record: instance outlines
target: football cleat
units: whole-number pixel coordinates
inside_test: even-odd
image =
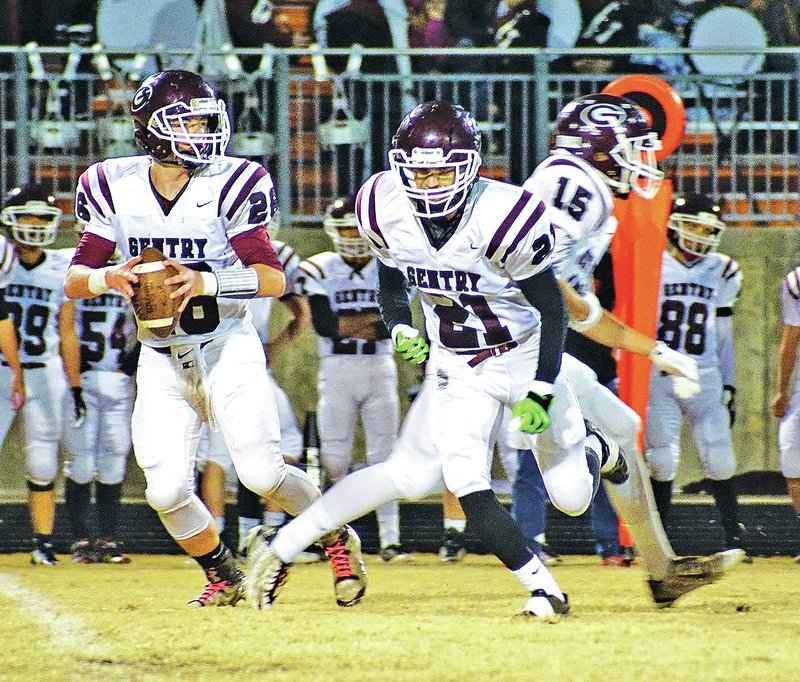
[[[37,542],[34,549],[31,554],[30,564],[35,565],[57,565],[61,563],[55,555],[54,546],[49,542]]]
[[[244,598],[244,580],[240,573],[239,579],[208,583],[202,593],[194,599],[188,602],[188,606],[195,607],[226,606],[235,606],[240,600]]]
[[[443,544],[439,550],[439,556],[442,562],[457,562],[462,560],[466,554],[466,550],[464,546],[464,533],[452,528],[445,529],[445,539]]]
[[[556,595],[548,594],[544,589],[537,589],[532,593],[523,610],[518,616],[525,618],[531,618],[542,622],[553,623],[558,622],[561,618],[569,613],[570,608],[567,595],[563,594],[563,600]]]
[[[94,563],[95,559],[90,540],[86,538],[82,538],[73,543],[70,549],[73,555],[73,563],[88,564]]]
[[[403,562],[412,560],[412,555],[403,549],[401,545],[397,544],[389,545],[381,549],[378,555],[381,560],[385,562]]]
[[[561,563],[562,561],[561,557],[546,543],[539,543],[540,549],[539,557],[542,563],[547,566],[555,565]]]
[[[746,554],[742,549],[731,549],[713,554],[707,557],[684,557],[672,559],[667,576],[660,580],[648,580],[653,600],[659,608],[670,608],[678,598],[699,587],[711,584],[722,578],[730,568],[742,561]]]
[[[627,464],[625,458],[616,442],[607,436],[599,429],[590,422],[585,420],[585,426],[587,435],[595,435],[601,445],[600,462],[600,476],[611,483],[618,484],[624,483],[628,479],[629,475]]]
[[[356,605],[361,599],[365,593],[367,584],[367,575],[362,555],[360,538],[351,526],[345,525],[338,533],[333,541],[323,545],[333,571],[334,589],[337,604],[342,607],[348,607]]]
[[[247,565],[248,576],[246,590],[246,598],[252,608],[260,609],[268,609],[272,607],[279,593],[286,581],[291,564],[283,563],[274,552],[270,543],[271,539],[278,532],[276,528],[261,525],[255,527],[249,532],[246,543]]]
[[[122,564],[127,564],[131,562],[131,559],[120,551],[120,546],[118,542],[111,538],[101,538],[96,541],[94,549],[94,560],[99,563]]]

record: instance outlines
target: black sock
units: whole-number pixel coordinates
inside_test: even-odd
[[[264,510],[260,496],[245,486],[239,480],[237,490],[237,498],[238,516],[246,518],[262,518]]]
[[[209,582],[214,583],[227,580],[229,581],[241,579],[241,573],[230,550],[221,542],[221,541],[213,551],[203,555],[193,557],[203,569]]]
[[[651,478],[651,484],[657,509],[663,526],[666,530],[668,526],[670,514],[672,495],[672,481],[657,481]]]
[[[73,537],[77,540],[90,538],[91,534],[89,528],[89,511],[91,503],[91,483],[80,484],[67,477],[65,484],[65,505]]]
[[[725,534],[725,542],[727,547],[741,547],[741,528],[739,518],[738,502],[732,479],[725,480],[710,480],[711,493],[718,509]]]
[[[117,521],[119,512],[122,488],[122,484],[105,484],[97,482],[95,490],[96,500],[96,512],[99,538],[116,538]]]
[[[476,532],[484,547],[495,555],[511,570],[519,569],[531,559],[532,553],[528,547],[523,534],[510,515],[499,502],[491,490],[473,492],[459,498],[470,528]]]
[[[33,539],[35,547],[41,547],[48,546],[52,547],[52,534],[35,533]]]

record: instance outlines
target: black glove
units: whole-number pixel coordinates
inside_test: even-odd
[[[734,426],[736,418],[736,410],[735,401],[736,387],[729,385],[724,385],[723,388],[722,401],[729,413],[729,424],[731,428]]]
[[[73,399],[74,411],[74,418],[72,422],[72,427],[78,429],[83,423],[87,415],[87,407],[82,396],[82,387],[72,387],[71,390]]]

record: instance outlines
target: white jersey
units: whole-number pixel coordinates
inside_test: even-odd
[[[3,289],[7,285],[11,271],[17,261],[17,257],[12,242],[6,237],[0,234],[0,289]]]
[[[550,267],[554,236],[544,203],[528,191],[512,185],[483,178],[478,179],[467,200],[459,226],[445,244],[438,250],[432,246],[419,219],[414,216],[407,197],[389,172],[382,172],[369,178],[359,192],[357,207],[359,230],[385,265],[401,270],[411,286],[419,290],[428,337],[442,347],[453,351],[485,349],[523,341],[539,331],[539,314],[513,282],[530,278]]]
[[[104,371],[117,371],[125,354],[132,349],[136,341],[136,324],[131,308],[121,294],[109,289],[108,292],[94,298],[77,300],[76,305],[76,318],[81,347],[81,371],[97,370]]]
[[[286,282],[285,294],[297,293],[300,259],[296,254],[293,248],[287,244],[275,239],[272,243],[283,269]],[[269,337],[269,325],[274,297],[261,297],[248,300],[253,324],[257,331],[262,344],[266,344]]]
[[[30,270],[18,262],[12,268],[6,288],[5,295],[10,314],[18,331],[20,361],[30,367],[41,366],[50,360],[60,356],[60,339],[58,329],[58,317],[61,307],[67,298],[63,290],[63,284],[72,254],[70,250],[44,250],[44,259]]]
[[[229,240],[269,222],[275,210],[275,196],[271,176],[260,164],[239,158],[221,157],[195,173],[166,216],[155,195],[149,176],[151,160],[147,155],[110,159],[93,165],[80,177],[76,197],[76,216],[86,224],[85,231],[117,244],[125,260],[137,255],[147,246],[159,248],[165,256],[188,266],[212,270],[243,266]],[[235,330],[251,320],[246,299],[198,297],[185,311],[176,330],[167,339],[158,339],[140,330],[140,337],[148,346],[161,347],[182,343],[202,343]]]
[[[582,294],[592,291],[592,274],[603,255],[607,250],[617,226],[617,220],[611,216],[614,207],[612,192],[597,170],[584,160],[566,153],[554,153],[541,162],[525,182],[523,188],[542,198],[547,206],[551,222],[556,229],[556,246],[552,258],[557,275]]]
[[[377,301],[378,276],[377,271],[377,261],[373,258],[361,270],[355,270],[336,252],[324,252],[312,256],[301,263],[303,294],[307,296],[322,295],[329,300],[333,312],[340,316],[362,313],[379,313]],[[333,355],[357,355],[392,354],[393,346],[391,339],[372,341],[354,338],[335,339],[320,337],[318,343],[321,358]]]
[[[787,275],[782,283],[780,293],[782,317],[783,323],[787,326],[800,327],[800,266],[789,273]],[[800,392],[800,371],[796,379],[794,393]],[[800,366],[800,356],[798,362],[796,366]]]
[[[738,297],[742,281],[742,274],[736,261],[723,254],[711,253],[691,267],[684,265],[666,251],[663,255],[657,331],[657,338],[673,349],[694,357],[701,369],[718,367],[716,322],[718,308],[732,307]]]

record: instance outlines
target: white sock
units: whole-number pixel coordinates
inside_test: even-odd
[[[556,596],[563,600],[564,596],[557,584],[553,576],[540,560],[538,556],[534,555],[531,560],[520,568],[512,572],[528,591],[532,592],[539,589],[543,589],[547,594]]]
[[[214,518],[218,533],[220,534],[224,531],[225,525],[225,516],[214,516]]]
[[[263,517],[264,525],[273,528],[280,527],[285,521],[287,517],[286,512],[282,511],[265,511]]]
[[[390,476],[391,469],[382,462],[354,472],[344,477],[308,508],[279,530],[272,542],[273,550],[280,559],[287,563],[292,562],[298,554],[322,536],[398,497],[399,491]]]
[[[238,550],[240,553],[244,548],[245,542],[250,531],[255,527],[261,524],[261,519],[258,518],[244,517],[239,516],[238,519],[239,539]]]
[[[461,533],[465,532],[466,526],[466,519],[453,519],[445,517],[444,520],[444,530],[453,529]]]
[[[393,500],[376,508],[376,514],[379,532],[379,539],[381,548],[393,545],[399,545],[400,541],[399,518],[399,504],[397,500]]]

